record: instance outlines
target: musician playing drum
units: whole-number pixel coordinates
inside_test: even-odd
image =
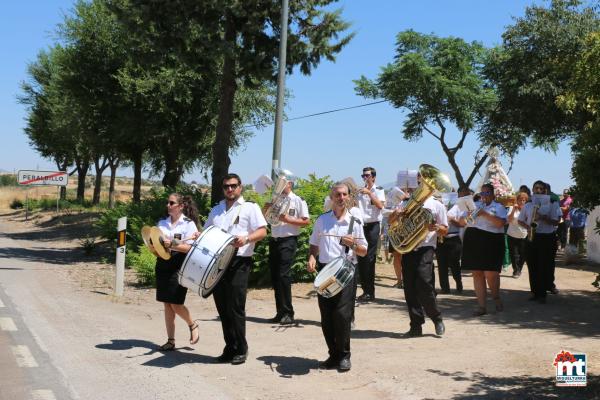
[[[226,231],[235,236],[234,246],[238,248],[237,255],[233,257],[223,277],[215,287],[213,294],[216,307],[221,321],[225,345],[223,352],[217,359],[219,363],[230,362],[234,364],[242,364],[247,360],[248,346],[246,339],[246,321],[245,306],[249,274],[252,267],[252,256],[254,251],[255,243],[265,237],[267,233],[266,228],[267,223],[259,207],[254,203],[245,201],[242,195],[242,183],[240,177],[236,174],[231,173],[223,178],[222,183],[225,198],[211,210],[204,228],[214,225]]]
[[[286,212],[278,217],[282,224],[271,227],[271,238],[269,242],[269,264],[276,305],[276,316],[270,321],[284,325],[288,325],[294,323],[294,311],[292,303],[291,282],[292,284],[291,269],[296,253],[300,228],[310,223],[307,204],[304,200],[291,190],[294,183],[294,178],[290,177],[282,194],[290,199],[290,205]]]
[[[174,193],[169,195],[166,205],[168,216],[157,223],[164,237],[164,247],[170,250],[171,258],[167,260],[158,257],[155,266],[156,286],[156,300],[164,303],[165,322],[168,339],[166,343],[158,348],[163,351],[170,351],[175,349],[175,316],[178,315],[187,322],[190,332],[190,344],[196,344],[199,338],[198,325],[193,321],[189,311],[184,305],[187,289],[178,284],[178,272],[194,240],[182,240],[190,237],[198,231],[195,223],[198,217],[197,209],[191,197]]]
[[[332,210],[319,216],[314,225],[312,234],[310,238],[310,250],[307,269],[310,273],[320,270],[328,263],[340,256],[347,256],[355,265],[356,261],[356,255],[365,256],[367,252],[367,244],[362,227],[362,221],[351,215],[347,208],[349,189],[345,183],[338,182],[331,189]],[[351,369],[350,354],[350,342],[351,320],[354,308],[355,286],[353,279],[338,293],[329,299],[319,295],[318,300],[321,317],[321,325],[330,356],[324,361],[319,363],[319,367],[323,369],[332,369],[336,368],[340,371],[347,371]]]

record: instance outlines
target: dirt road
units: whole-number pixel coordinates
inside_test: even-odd
[[[190,398],[275,399],[375,399],[600,398],[600,296],[590,284],[599,268],[581,263],[560,266],[557,270],[557,283],[562,293],[551,297],[545,305],[529,302],[527,274],[516,280],[504,273],[501,285],[506,311],[477,318],[470,316],[475,303],[471,277],[464,275],[465,289],[463,295],[439,295],[438,299],[446,325],[446,335],[435,337],[432,322],[424,326],[424,338],[405,338],[402,333],[408,330],[408,317],[402,291],[393,287],[392,268],[386,264],[378,265],[377,301],[356,309],[356,328],[352,334],[352,371],[345,373],[317,370],[317,361],[326,358],[326,347],[320,329],[317,301],[310,284],[295,284],[294,303],[298,325],[285,328],[266,322],[275,312],[271,289],[250,290],[247,304],[247,333],[251,356],[245,365],[236,366],[211,363],[224,347],[220,327],[212,298],[205,300],[189,292],[187,303],[194,317],[201,320],[201,341],[193,346],[188,345],[189,333],[183,321],[177,320],[177,352],[159,353],[154,348],[166,340],[161,305],[154,301],[154,291],[129,285],[123,298],[112,297],[112,270],[110,266],[85,260],[78,241],[63,232],[68,231],[59,223],[36,224],[17,222],[16,216],[6,212],[0,218],[0,300],[4,298],[5,307],[0,309],[0,320],[10,311],[17,314],[17,331],[0,331],[0,342],[15,347],[30,333],[32,353],[48,370],[29,368],[20,381],[7,382],[5,371],[10,368],[23,368],[5,361],[5,351],[0,351],[0,399],[12,394],[41,390],[42,375],[55,374],[55,398],[94,399],[186,399]],[[584,388],[563,388],[555,386],[554,356],[563,349],[586,354],[588,362],[588,386]],[[29,391],[17,388],[27,384]]]

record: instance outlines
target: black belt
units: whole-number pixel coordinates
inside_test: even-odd
[[[295,239],[299,236],[288,236],[284,237],[271,237],[272,240],[277,241],[281,241],[289,239]]]
[[[459,233],[450,233],[448,234],[443,238],[448,239],[459,237]]]
[[[379,224],[379,221],[375,221],[375,222],[364,223],[364,225],[365,227],[372,226],[375,224]]]

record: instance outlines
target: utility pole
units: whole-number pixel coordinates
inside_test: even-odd
[[[273,148],[272,167],[271,176],[274,183],[276,179],[275,170],[281,167],[281,152],[282,130],[282,125],[284,101],[285,85],[286,63],[287,31],[288,33],[288,9],[289,7],[288,0],[282,0],[281,21],[280,43],[279,52],[279,66],[277,90],[275,126]]]

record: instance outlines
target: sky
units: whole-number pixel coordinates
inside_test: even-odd
[[[286,88],[293,94],[286,107],[286,115],[291,118],[373,102],[355,94],[353,81],[363,76],[374,80],[381,68],[393,60],[396,34],[408,29],[443,37],[452,36],[493,46],[501,44],[501,36],[506,26],[513,24],[513,18],[523,16],[526,6],[535,2],[523,0],[419,0],[340,0],[344,18],[352,23],[351,30],[357,35],[333,62],[324,61],[307,77],[296,71],[286,78]],[[313,172],[319,177],[328,175],[334,180],[352,176],[358,183],[363,166],[373,166],[377,171],[378,184],[394,183],[397,172],[402,169],[416,169],[423,163],[434,165],[456,180],[438,141],[426,135],[419,142],[408,142],[402,138],[403,111],[384,103],[370,106],[287,122],[283,126],[281,166],[302,178]],[[0,30],[0,53],[4,55],[0,68],[0,138],[4,144],[0,149],[0,170],[15,171],[22,169],[55,170],[56,166],[51,161],[41,158],[29,145],[24,132],[26,109],[16,101],[21,82],[26,79],[27,64],[35,60],[37,53],[54,43],[56,26],[72,7],[73,0],[51,0],[37,1],[24,0],[4,3]],[[564,142],[555,154],[532,148],[523,149],[513,160],[513,166],[508,175],[515,187],[526,183],[529,187],[537,178],[549,182],[556,193],[571,185],[570,168],[572,163],[569,143]],[[269,175],[272,162],[274,125],[259,130],[233,155],[230,170],[239,174],[244,183],[250,183],[263,174]],[[479,147],[477,140],[468,140],[456,158],[464,175],[468,175],[473,165],[473,158]],[[183,177],[187,181],[205,182],[200,171],[194,171]],[[131,176],[131,170],[123,169],[118,174]],[[509,160],[501,158],[506,170],[509,166]],[[458,138],[454,128],[449,131]],[[479,182],[479,175],[472,186]]]

